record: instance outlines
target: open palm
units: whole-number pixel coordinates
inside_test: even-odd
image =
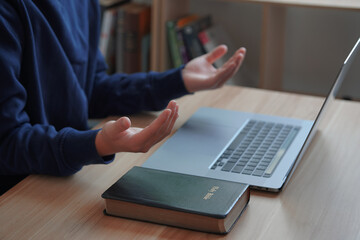
[[[104,127],[99,131],[96,137],[95,142],[97,150],[100,156],[104,156],[119,152],[146,152],[154,145],[170,134],[175,122],[178,117],[178,106],[175,101],[171,101],[166,109],[148,126],[144,128],[139,128],[131,127],[131,122],[129,118],[125,117],[119,118],[118,120],[105,123]]]
[[[202,90],[210,89],[219,88],[237,72],[242,63],[246,53],[246,49],[242,48],[238,49],[234,54],[222,67],[216,68],[213,65],[213,63],[224,55],[227,51],[227,47],[224,45],[220,45],[210,52],[194,59],[189,62],[182,71],[182,75],[184,80],[184,84],[189,92],[194,92]]]

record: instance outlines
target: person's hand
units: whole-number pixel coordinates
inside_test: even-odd
[[[115,121],[108,121],[98,133],[95,140],[96,148],[100,156],[105,156],[120,152],[146,152],[154,145],[170,134],[175,122],[178,117],[178,106],[175,101],[171,101],[163,112],[148,126],[144,128],[137,128],[131,127],[131,123],[130,119],[126,117],[122,117]]]
[[[210,52],[196,58],[192,60],[186,65],[182,71],[183,78],[186,89],[190,92],[194,92],[202,90],[219,88],[237,72],[242,63],[246,53],[246,49],[242,48],[238,49],[230,59],[222,66],[217,69],[212,65],[215,61],[222,57],[227,51],[227,47],[224,45],[220,45]]]

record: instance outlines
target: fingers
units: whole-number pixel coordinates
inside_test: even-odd
[[[236,67],[241,65],[242,62],[245,57],[246,53],[246,49],[242,47],[243,48],[238,49],[233,55],[222,67],[228,67],[229,64],[235,63]]]
[[[227,51],[227,46],[225,45],[221,45],[217,47],[210,52],[205,55],[206,60],[211,64],[212,64],[217,60],[223,56]]]
[[[149,148],[155,144],[160,141],[168,135],[169,135],[174,126],[175,123],[178,117],[178,108],[179,108],[176,102],[175,101],[171,101],[168,105],[167,109],[162,112],[157,119],[156,119],[147,127],[141,133],[143,138],[148,140],[145,144],[145,151]]]
[[[171,132],[172,127],[178,116],[178,106],[176,102],[175,101],[171,101],[168,105],[167,107],[153,122],[142,131],[143,136],[144,136],[149,139],[156,139],[160,136],[167,135],[169,131],[169,127]]]
[[[178,111],[179,107],[176,102],[172,103],[173,105],[174,103],[174,110],[173,110],[169,120],[169,124],[166,130],[167,135],[170,134],[170,133],[173,128],[176,121],[179,116]]]
[[[131,127],[131,122],[129,118],[127,117],[123,117],[119,118],[114,124],[114,127],[116,132],[122,132],[126,130]]]
[[[246,53],[246,49],[244,48],[239,48],[234,54],[225,64],[218,69],[214,77],[214,87],[220,87],[236,73],[240,67],[244,59]]]
[[[156,133],[156,134],[160,140],[169,134],[170,134],[171,131],[174,125],[174,124],[178,117],[178,108],[179,108],[176,102],[175,101],[171,101],[168,105],[167,109],[164,111],[168,110],[172,111],[166,120],[167,121],[162,122],[161,125],[161,126]]]

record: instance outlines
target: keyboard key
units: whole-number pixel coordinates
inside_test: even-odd
[[[256,169],[252,174],[252,175],[257,176],[262,176],[264,172],[264,170],[262,170]]]
[[[231,172],[237,173],[241,173],[241,172],[244,168],[244,166],[236,165],[232,170]]]
[[[245,170],[253,171],[255,168],[256,167],[250,166],[246,166]]]
[[[240,162],[242,161],[238,162],[238,164],[237,165],[245,167],[244,166],[248,163],[246,162]]]
[[[242,174],[251,175],[253,171],[251,170],[247,170],[245,169],[242,173]]]
[[[221,170],[223,171],[227,171],[228,172],[232,169],[235,164],[236,163],[231,162],[227,162],[222,168]]]
[[[235,158],[231,157],[228,161],[228,162],[232,162],[236,163],[238,160],[238,158]]]
[[[257,165],[257,163],[251,162],[247,165],[250,167],[256,167]]]
[[[260,165],[256,168],[259,170],[261,170],[265,171],[267,167],[268,166],[264,166]]]

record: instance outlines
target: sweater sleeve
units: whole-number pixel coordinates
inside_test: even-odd
[[[178,98],[184,95],[188,94],[184,84],[181,72],[183,66],[160,73],[156,72],[125,74],[118,73],[111,75],[106,75],[106,64],[99,50],[97,56],[97,64],[93,90],[90,100],[89,113],[91,117],[104,117],[110,115],[120,115],[136,113],[143,110],[148,111],[156,111],[164,109],[170,100]]]
[[[63,175],[69,175],[74,173],[81,169],[83,165],[98,163],[106,163],[112,160],[113,155],[108,158],[102,158],[97,154],[95,146],[95,138],[97,131],[80,131],[70,128],[65,128],[58,130],[53,126],[43,123],[32,123],[27,110],[32,107],[27,104],[27,92],[20,78],[27,80],[20,68],[23,60],[23,50],[24,39],[21,19],[17,14],[16,10],[6,3],[0,7],[0,30],[1,34],[0,41],[0,139],[0,175],[40,174]]]

